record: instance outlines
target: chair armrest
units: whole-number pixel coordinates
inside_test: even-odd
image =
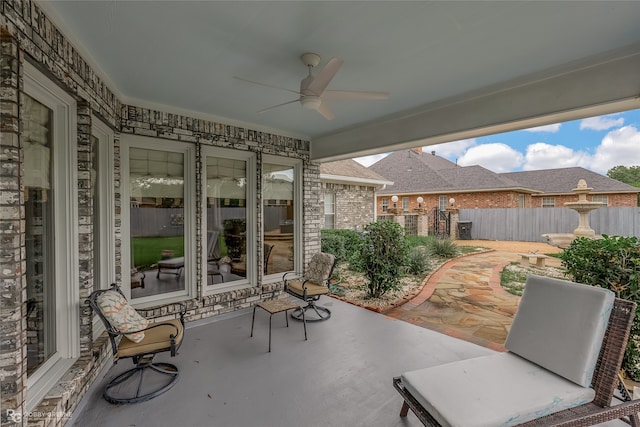
[[[286,278],[287,275],[295,275],[299,276],[303,275],[299,272],[294,272],[290,271],[283,274],[282,280],[286,282],[287,279]]]

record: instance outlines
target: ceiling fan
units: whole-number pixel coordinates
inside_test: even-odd
[[[326,89],[342,65],[344,61],[338,58],[334,58],[330,59],[320,72],[315,77],[312,73],[312,69],[319,65],[321,59],[320,56],[314,53],[306,53],[301,56],[302,61],[308,68],[308,76],[300,82],[300,90],[298,91],[236,77],[235,78],[239,80],[267,87],[288,91],[300,95],[297,99],[262,109],[257,113],[262,113],[269,110],[293,103],[298,102],[305,108],[315,110],[328,120],[332,120],[335,117],[328,105],[327,101],[340,100],[380,100],[387,99],[390,95],[386,92],[355,91],[337,90],[328,90]]]

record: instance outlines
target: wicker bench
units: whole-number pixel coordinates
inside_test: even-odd
[[[407,372],[393,379],[393,384],[404,400],[399,416],[405,417],[410,409],[425,426],[448,426],[483,427],[503,425],[534,426],[590,426],[625,417],[635,426],[639,426],[640,399],[612,406],[613,393],[619,386],[619,373],[635,310],[636,303],[616,298],[611,291],[547,277],[530,276],[505,345],[507,352],[449,363]]]
[[[521,256],[521,263],[525,266],[529,265],[532,259],[534,259],[536,266],[541,268],[545,267],[545,260],[550,257],[544,254],[528,253],[520,253],[517,255]]]

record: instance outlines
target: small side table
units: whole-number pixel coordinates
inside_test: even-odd
[[[287,314],[288,310],[296,309],[300,309],[300,306],[286,299],[274,299],[261,302],[255,305],[253,311],[251,333],[251,338],[253,336],[256,308],[260,307],[262,309],[266,311],[270,314],[269,321],[269,352],[271,352],[271,335],[272,323],[271,321],[273,314],[285,312],[286,325],[289,326],[288,318]],[[305,338],[307,341],[306,319],[305,321],[304,310],[302,310],[303,316],[302,315]]]

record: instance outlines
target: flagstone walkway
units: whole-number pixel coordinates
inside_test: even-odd
[[[504,343],[520,298],[508,293],[500,287],[500,273],[505,266],[520,259],[516,252],[491,251],[461,257],[450,261],[429,277],[422,291],[415,298],[404,304],[387,312],[387,316],[405,321],[496,350],[504,351]],[[552,262],[559,261],[551,257]]]

